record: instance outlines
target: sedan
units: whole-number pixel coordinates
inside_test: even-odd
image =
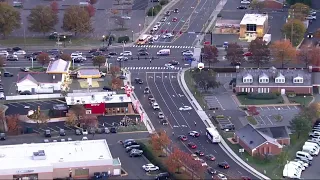
[[[125,51],[121,53],[120,52],[120,56],[132,56],[132,52],[130,51]]]
[[[193,52],[190,50],[184,50],[180,52],[182,53],[181,54],[185,53],[186,52]]]
[[[118,54],[115,52],[109,52],[108,56],[109,55],[112,56],[116,56]]]
[[[18,51],[23,49],[19,47],[18,47],[13,47],[12,50],[14,51]]]
[[[28,67],[23,67],[19,69],[24,72],[29,72],[30,70],[30,68]]]
[[[178,20],[178,18],[177,17],[173,17],[172,20],[172,22],[177,22]]]
[[[117,58],[117,61],[127,61],[129,59],[127,57],[121,56]]]
[[[195,143],[191,142],[188,143],[188,147],[190,147],[192,149],[196,149],[197,147]]]
[[[243,0],[239,3],[244,4],[250,4],[251,2],[247,0]]]
[[[172,69],[175,67],[171,64],[165,64],[165,67]]]
[[[8,61],[18,61],[18,56],[16,55],[8,55],[7,58]]]
[[[189,106],[182,106],[184,107],[180,107],[179,110],[182,111],[188,111],[193,109]]]
[[[148,52],[144,51],[142,52],[138,52],[138,56],[148,56],[150,54]]]
[[[227,180],[227,177],[223,174],[217,174],[217,179],[222,180]]]
[[[240,5],[242,6],[237,7],[237,9],[247,9],[247,7],[245,6]]]
[[[25,55],[27,53],[23,50],[19,50],[13,53],[15,55]]]
[[[214,155],[210,154],[209,154],[205,156],[206,158],[207,159],[211,161],[215,161],[215,159],[216,159]]]
[[[151,171],[155,171],[159,170],[159,167],[152,164],[145,164],[147,165],[143,165],[142,167],[145,171],[150,172]]]
[[[132,18],[128,16],[121,16],[122,19],[129,20]]]
[[[153,37],[153,41],[157,41],[158,40],[160,36],[158,35],[154,35]]]
[[[178,8],[177,8],[172,11],[175,13],[179,13],[179,12]]]
[[[191,51],[186,51],[188,52],[183,52],[182,55],[185,56],[193,56],[193,52]]]
[[[183,135],[179,135],[178,138],[182,141],[187,141],[187,136]]]
[[[212,175],[216,174],[217,172],[214,168],[210,167],[208,167],[207,170],[208,173]]]
[[[308,20],[316,20],[316,16],[312,15],[309,15],[305,18]]]
[[[200,133],[196,131],[192,131],[188,132],[188,135],[194,137],[199,137],[200,135]]]
[[[204,152],[203,152],[199,150],[195,151],[195,154],[199,156],[204,156]]]
[[[229,169],[230,167],[228,163],[226,162],[220,162],[219,164],[218,162],[218,167],[225,169]]]
[[[165,22],[167,19],[168,18],[164,17],[159,21],[161,22]]]
[[[169,62],[169,64],[174,65],[179,65],[179,62],[174,60],[173,60]]]

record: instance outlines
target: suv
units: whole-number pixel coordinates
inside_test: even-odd
[[[8,55],[7,58],[8,61],[18,61],[18,56],[16,55]]]
[[[13,77],[14,75],[12,73],[8,72],[4,72],[4,77]]]
[[[45,130],[44,134],[45,136],[46,137],[51,137],[51,131],[49,130]]]
[[[130,157],[138,157],[142,155],[143,153],[143,151],[141,150],[136,149],[132,149],[129,154]]]
[[[60,136],[65,136],[66,134],[64,129],[60,129],[59,132]]]
[[[230,123],[231,124],[220,124],[220,129],[223,130],[229,130],[227,131],[233,130],[231,131],[235,130],[235,128],[234,124]]]
[[[156,176],[155,180],[159,180],[168,179],[170,175],[168,172],[162,172],[164,173],[160,173]]]

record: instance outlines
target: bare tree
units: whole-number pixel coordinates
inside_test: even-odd
[[[114,23],[115,21],[115,24],[119,26],[123,29],[126,24],[125,19],[124,19],[120,17],[116,17]]]

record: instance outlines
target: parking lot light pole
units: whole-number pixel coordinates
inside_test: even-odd
[[[105,40],[106,36],[104,35],[102,36],[103,40],[103,49],[105,46]]]
[[[141,35],[141,24],[139,24],[139,35]]]
[[[132,29],[132,42],[134,42],[134,31]]]
[[[304,107],[306,107],[306,96],[304,96]]]
[[[64,47],[66,47],[66,36],[63,36],[64,40]]]

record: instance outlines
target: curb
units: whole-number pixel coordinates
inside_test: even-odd
[[[221,143],[219,143],[219,145],[226,153],[226,154],[240,166],[256,177],[260,179],[264,179],[269,180],[271,179],[256,170],[244,161],[237,155],[233,152],[233,151],[227,144],[224,140],[225,139],[221,139]],[[181,84],[179,82],[179,84],[184,93],[187,94],[189,95],[185,97],[189,98],[187,99],[197,105],[199,107],[197,113],[202,120],[208,122],[209,118],[198,103],[188,88],[186,84],[184,78],[184,72],[190,68],[186,68],[181,70],[180,69],[179,73]],[[212,123],[208,123],[208,126],[212,127],[216,128],[215,127]],[[198,111],[202,111],[204,113],[200,114]],[[204,116],[205,118],[204,120],[201,116]],[[182,83],[182,87],[181,85]]]

